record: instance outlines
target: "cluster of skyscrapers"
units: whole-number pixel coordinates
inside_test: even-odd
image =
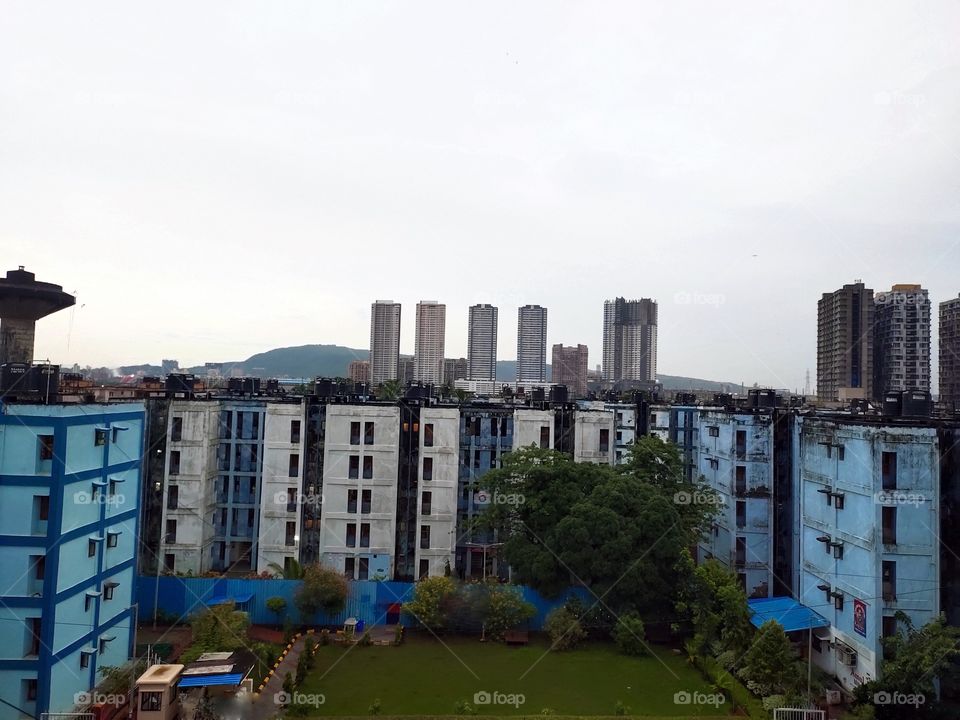
[[[473,389],[491,389],[497,378],[498,308],[489,304],[478,304],[469,307],[467,357],[459,363],[445,358],[445,336],[446,306],[435,301],[422,301],[416,305],[415,349],[410,376],[405,371],[405,359],[400,354],[401,304],[388,300],[378,300],[371,305],[370,360],[351,363],[350,379],[379,385],[392,379],[437,385],[468,381]],[[657,349],[657,303],[651,299],[631,300],[618,298],[604,302],[602,380],[611,385],[655,382]],[[548,383],[563,384],[579,398],[586,394],[589,369],[588,349],[586,345],[567,346],[556,344],[552,346],[552,379],[547,374],[547,351],[548,309],[539,305],[528,304],[518,308],[515,382],[528,386]]]
[[[896,284],[888,291],[876,293],[858,280],[831,293],[824,293],[818,304],[817,393],[820,400],[833,401],[861,400],[882,401],[886,393],[913,391],[927,393],[931,392],[931,304],[927,290],[916,284]],[[960,405],[960,297],[939,304],[939,401],[951,408]]]

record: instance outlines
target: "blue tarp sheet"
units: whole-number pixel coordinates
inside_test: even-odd
[[[226,685],[233,686],[239,685],[243,679],[243,675],[238,673],[230,673],[228,674],[221,674],[201,676],[190,676],[182,677],[179,683],[179,688],[218,686],[222,686]]]
[[[233,603],[239,605],[248,602],[253,598],[253,593],[232,596],[218,595],[208,598],[203,601],[207,606],[220,605],[218,604]]]
[[[759,628],[767,621],[774,620],[783,626],[785,632],[790,632],[830,626],[830,622],[819,614],[790,597],[774,597],[748,600],[748,605],[752,615],[751,621],[754,626]]]

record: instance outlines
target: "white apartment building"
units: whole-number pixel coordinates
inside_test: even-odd
[[[496,380],[497,338],[498,322],[498,308],[489,304],[478,304],[469,307],[468,338],[468,379],[474,381],[488,381],[492,382]]]
[[[460,413],[458,408],[444,407],[429,407],[422,410],[420,416],[421,428],[419,454],[419,481],[418,485],[416,566],[418,578],[444,574],[447,563],[454,568],[457,540],[457,508],[459,484],[459,440]]]
[[[517,408],[514,412],[514,449],[522,449],[532,445],[544,449],[554,449],[554,438],[555,414],[548,410]]]
[[[370,382],[375,386],[389,380],[399,379],[399,355],[401,312],[401,305],[390,300],[378,300],[371,307],[370,356]]]
[[[396,518],[399,451],[400,409],[395,405],[354,404],[332,404],[327,407],[324,445],[322,503],[319,555],[322,563],[356,579],[393,578],[396,535]]]
[[[299,560],[301,504],[315,499],[302,493],[301,479],[304,473],[304,454],[305,404],[269,403],[266,405],[263,444],[262,487],[256,566],[258,572],[269,570],[274,566],[285,567],[289,560]]]
[[[424,300],[417,304],[416,315],[414,369],[414,381],[426,384],[441,385],[443,381],[445,338],[445,316],[446,306],[435,301]]]
[[[587,462],[597,464],[614,464],[615,455],[614,432],[614,413],[607,410],[578,410],[575,415],[574,426],[575,437],[574,444],[574,461],[579,462]]]

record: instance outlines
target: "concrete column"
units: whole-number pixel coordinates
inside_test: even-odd
[[[35,332],[35,320],[5,317],[0,322],[0,364],[7,363],[31,363],[33,359]]]

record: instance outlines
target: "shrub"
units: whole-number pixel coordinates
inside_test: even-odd
[[[630,707],[625,705],[623,702],[618,700],[615,705],[614,714],[616,716],[625,716],[629,715],[631,711]]]
[[[317,641],[312,636],[308,636],[304,642],[303,656],[307,657],[307,668],[312,669],[315,665],[316,660],[315,655],[317,647]]]
[[[381,701],[379,698],[375,698],[372,703],[368,707],[368,714],[376,716],[381,714]]]
[[[446,609],[447,603],[456,591],[456,584],[450,577],[436,576],[423,579],[416,583],[413,600],[403,604],[402,609],[416,620],[421,625],[434,632],[440,632],[446,629],[448,619]]]
[[[485,624],[486,633],[492,639],[501,639],[506,631],[516,627],[533,617],[536,613],[536,608],[530,603],[525,601],[519,589],[514,587],[490,584],[488,588],[488,593]]]
[[[645,632],[643,620],[636,613],[630,613],[622,616],[615,625],[612,635],[621,652],[625,654],[638,656],[646,654],[648,650],[645,640]]]
[[[372,646],[373,642],[369,630],[365,630],[359,640],[358,644],[363,647],[367,647]]]
[[[583,629],[579,620],[568,610],[563,606],[555,609],[548,614],[543,627],[552,639],[551,649],[560,651],[572,649],[582,642],[586,637],[586,633]]]
[[[309,618],[321,610],[330,614],[335,614],[341,612],[345,606],[348,592],[347,582],[342,574],[329,568],[314,564],[303,569],[303,580],[295,595],[295,603],[304,618]]]
[[[280,617],[285,613],[287,606],[287,601],[283,597],[275,596],[267,599],[265,604],[267,609],[276,615],[279,621]]]
[[[329,645],[330,641],[330,631],[327,629],[322,629],[319,635],[319,643],[321,646],[325,646]]]
[[[299,687],[307,677],[309,670],[309,655],[306,651],[302,651],[297,660],[296,667],[295,684]]]
[[[468,700],[460,700],[455,703],[454,710],[454,714],[460,716],[471,716],[477,714],[477,709],[473,706],[472,706]]]
[[[394,634],[394,640],[393,644],[397,646],[401,645],[403,641],[404,631],[403,626],[398,623],[395,627]]]

